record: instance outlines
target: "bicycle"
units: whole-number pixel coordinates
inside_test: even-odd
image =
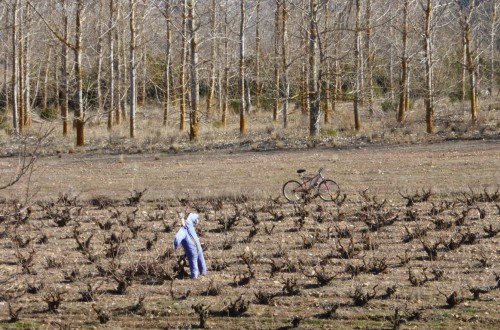
[[[323,174],[323,168],[320,168],[314,176],[305,176],[306,169],[298,169],[297,172],[302,182],[302,183],[296,180],[290,180],[285,183],[282,188],[283,195],[289,202],[297,202],[305,198],[306,195],[316,189],[317,193],[315,197],[319,196],[323,201],[336,201],[340,195],[340,189],[338,185],[335,181],[326,178]]]

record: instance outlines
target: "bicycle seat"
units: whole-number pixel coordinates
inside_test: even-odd
[[[299,174],[306,172],[306,170],[304,169],[298,169],[297,172]]]

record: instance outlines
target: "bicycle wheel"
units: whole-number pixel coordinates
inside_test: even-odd
[[[301,185],[298,181],[292,180],[290,180],[283,185],[282,191],[284,196],[287,200],[291,202],[295,202],[299,201],[302,197],[303,192],[296,192],[297,188],[301,187]]]
[[[321,199],[325,201],[335,201],[340,195],[340,189],[337,183],[332,180],[328,179],[324,180],[319,184],[318,189],[318,194]]]

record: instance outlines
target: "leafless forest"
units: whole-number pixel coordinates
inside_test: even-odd
[[[500,322],[500,176],[500,129],[498,0],[342,0],[338,1],[190,0],[4,0],[0,2],[0,282],[0,328],[11,329],[295,329],[498,329]],[[288,203],[281,194],[281,185],[303,167],[311,173],[320,167],[340,185],[341,197],[334,202],[323,202],[312,194],[299,203]],[[209,269],[207,276],[190,281],[184,253],[172,249],[172,239],[180,225],[178,212],[197,212],[201,219],[198,230]]]
[[[463,119],[475,124],[484,109],[492,108],[487,99],[498,94],[498,1],[438,0],[385,1],[375,0],[338,1],[264,1],[260,0],[188,1],[114,1],[49,1],[5,0],[0,5],[2,50],[0,54],[2,126],[17,136],[30,127],[33,116],[59,121],[58,134],[74,134],[78,147],[88,143],[85,133],[88,124],[97,122],[111,131],[118,125],[127,125],[129,137],[136,137],[137,116],[148,110],[145,105],[154,105],[166,130],[188,131],[190,140],[200,140],[199,128],[207,125],[225,128],[230,120],[237,121],[241,135],[254,129],[247,117],[257,111],[266,113],[270,121],[278,122],[287,128],[290,112],[299,111],[310,118],[304,124],[313,138],[338,120],[336,113],[339,102],[351,102],[351,124],[356,131],[367,125],[365,116],[384,111],[395,113],[394,120],[404,126],[408,112],[419,101],[418,110],[428,133],[435,133],[435,120],[446,102],[461,102],[470,117]]]

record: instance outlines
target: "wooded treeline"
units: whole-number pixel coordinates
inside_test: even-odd
[[[56,116],[61,119],[63,136],[69,134],[70,126],[75,128],[77,145],[85,145],[85,123],[93,116],[106,117],[109,131],[116,125],[129,124],[131,137],[135,136],[135,115],[138,107],[155,102],[162,108],[165,128],[174,124],[180,131],[188,128],[192,141],[199,138],[200,115],[217,120],[225,128],[230,110],[239,113],[241,135],[247,130],[246,116],[252,111],[268,112],[270,120],[279,121],[286,127],[291,105],[309,117],[310,136],[319,135],[321,125],[334,121],[338,101],[352,101],[354,127],[359,130],[362,126],[362,114],[374,112],[376,100],[386,110],[395,110],[395,120],[403,123],[413,99],[424,99],[427,133],[434,132],[434,100],[446,97],[454,101],[469,102],[471,121],[477,121],[477,96],[497,95],[499,75],[498,54],[500,50],[498,10],[499,0],[404,0],[396,1],[374,0],[116,0],[5,0],[0,2],[0,73],[0,113],[11,114],[12,133],[19,136],[31,122],[31,115],[35,110],[45,117]]]

